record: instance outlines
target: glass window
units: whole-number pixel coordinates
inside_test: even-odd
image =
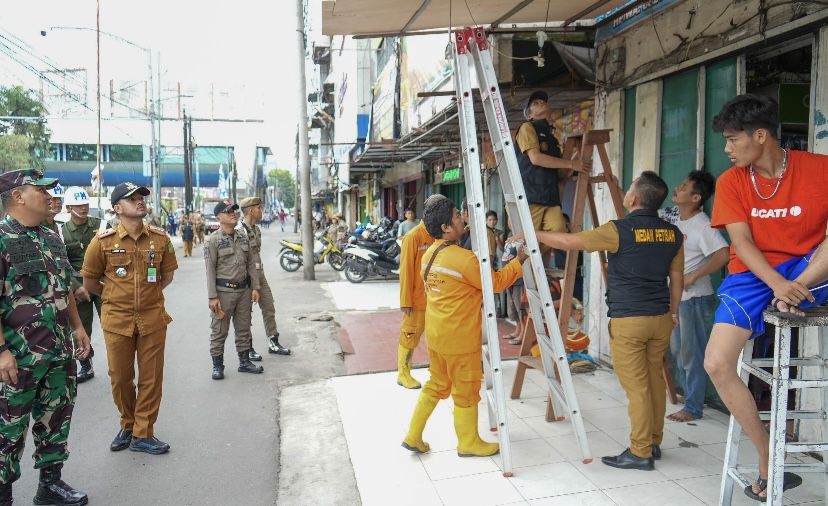
[[[109,150],[109,161],[114,162],[143,162],[143,147],[139,145],[110,145]]]
[[[94,162],[97,160],[96,151],[96,145],[92,144],[66,144],[66,161],[89,161]]]

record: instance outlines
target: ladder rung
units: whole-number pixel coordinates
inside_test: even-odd
[[[518,362],[526,365],[531,368],[543,371],[543,365],[540,359],[534,357],[529,355],[525,356],[518,357]]]
[[[812,357],[796,357],[790,359],[789,367],[810,366],[819,366],[828,365],[828,361],[825,360],[819,357],[814,356]],[[774,358],[766,358],[764,359],[753,359],[746,363],[750,364],[757,367],[767,367],[769,368],[774,366]]]
[[[798,410],[789,410],[786,414],[786,419],[792,420],[813,419],[824,419],[828,417],[826,411]],[[761,411],[759,414],[761,420],[769,420],[771,416],[771,411]]]
[[[737,467],[728,469],[728,475],[738,483],[739,483],[740,489],[751,485],[754,480],[748,476],[742,473],[744,472],[754,474],[758,472],[758,468],[754,467],[754,469]]]
[[[800,453],[809,452],[822,452],[828,450],[828,443],[823,442],[821,443],[785,443],[785,450],[791,452],[796,452]]]
[[[789,381],[789,388],[792,389],[819,388],[824,388],[828,387],[828,379],[817,379],[809,380],[793,379]]]
[[[817,472],[821,473],[828,470],[828,465],[818,461],[813,463],[784,463],[784,471],[792,472]],[[742,481],[743,485],[747,485],[753,483],[753,479],[747,477],[746,475],[756,475],[758,472],[758,467],[755,465],[738,465],[734,468],[727,469],[730,476],[735,478],[734,474],[737,474],[747,481]]]

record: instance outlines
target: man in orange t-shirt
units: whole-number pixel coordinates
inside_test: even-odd
[[[779,311],[801,313],[799,308],[822,304],[828,300],[828,247],[825,239],[828,220],[828,199],[824,193],[828,176],[828,156],[782,149],[776,136],[778,129],[778,104],[768,97],[748,94],[739,96],[727,103],[713,120],[714,131],[722,132],[726,140],[725,151],[734,166],[718,177],[711,226],[726,229],[732,241],[729,274],[718,290],[720,301],[705,356],[705,367],[721,398],[754,444],[759,456],[759,480],[744,490],[749,497],[765,501],[769,455],[769,436],[760,420],[754,400],[736,372],[739,356],[746,341],[764,333],[763,310],[770,305]],[[785,472],[784,489],[801,485],[801,477]]]

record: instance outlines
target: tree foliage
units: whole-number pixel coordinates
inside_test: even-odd
[[[293,208],[295,204],[295,181],[291,172],[285,169],[272,169],[267,176],[268,186],[275,186],[275,195],[277,199],[283,202],[285,207],[289,208]]]
[[[30,163],[30,150],[31,140],[24,135],[17,135],[12,134],[8,135],[0,135],[0,172],[4,172],[26,168]]]
[[[13,137],[17,136],[27,138],[28,142],[25,148],[28,157],[23,166],[29,166],[41,169],[45,167],[44,161],[49,153],[51,132],[44,117],[47,113],[46,109],[33,92],[18,85],[9,87],[0,87],[0,116],[5,116],[27,118],[43,118],[41,119],[0,119],[0,138],[3,138],[3,155],[8,155],[15,160],[19,159],[20,153],[9,151],[13,148],[20,149],[21,143],[20,139],[4,139],[9,136]]]

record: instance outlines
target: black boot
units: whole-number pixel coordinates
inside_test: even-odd
[[[240,363],[238,369],[239,372],[242,372],[258,374],[263,372],[263,367],[253,364],[250,360],[249,355],[249,351],[244,351],[238,353]]]
[[[12,487],[12,482],[8,482],[10,483],[0,484],[0,506],[11,506],[13,502]]]
[[[33,500],[34,504],[41,505],[85,505],[89,502],[87,495],[73,488],[61,480],[61,472],[62,464],[55,464],[40,469],[40,477],[37,492]]]
[[[268,349],[269,353],[277,354],[282,355],[291,355],[291,349],[281,346],[278,340],[279,334],[278,332],[269,339]]]
[[[84,360],[79,360],[81,368],[77,375],[77,383],[82,383],[88,381],[94,377],[94,372],[91,358],[88,358]]]
[[[249,351],[249,359],[252,361],[258,362],[263,360],[261,355],[256,352],[252,347]]]
[[[224,373],[223,354],[218,356],[213,356],[212,359],[213,364],[212,377],[213,380],[219,380],[224,379]]]

